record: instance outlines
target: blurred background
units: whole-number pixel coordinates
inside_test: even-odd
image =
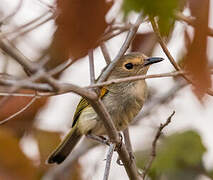
[[[104,42],[112,59],[116,56],[124,41],[128,31],[137,18],[139,10],[143,12],[144,20],[139,29],[131,46],[127,51],[140,51],[149,56],[155,56],[164,57],[166,60],[151,67],[148,74],[156,74],[170,72],[175,70],[162,50],[153,31],[151,24],[147,19],[147,15],[157,16],[160,30],[170,52],[180,66],[187,70],[187,65],[195,69],[188,69],[195,80],[195,86],[188,85],[182,77],[176,77],[147,79],[150,93],[146,104],[130,128],[130,136],[138,167],[143,169],[150,155],[153,140],[160,124],[165,122],[172,112],[176,111],[171,123],[165,128],[157,146],[157,156],[148,175],[150,179],[165,180],[169,179],[176,180],[207,180],[213,178],[213,120],[213,98],[205,93],[205,88],[211,87],[210,70],[206,65],[212,64],[213,48],[212,34],[206,38],[207,26],[213,29],[213,0],[189,0],[164,0],[160,4],[153,0],[123,0],[112,1],[96,0],[92,1],[74,0],[30,0],[16,0],[10,1],[0,0],[0,40],[7,39],[11,43],[11,47],[16,47],[31,61],[45,64],[45,68],[49,70],[68,60],[72,63],[62,72],[54,75],[62,82],[73,83],[83,87],[90,84],[89,62],[87,54],[89,49],[94,49],[95,73],[97,78],[106,64],[99,45]],[[48,165],[44,162],[70,128],[75,109],[81,97],[75,94],[71,93],[50,97],[46,96],[39,98],[32,102],[34,90],[21,89],[11,92],[11,88],[0,83],[0,122],[19,111],[31,102],[30,106],[24,111],[0,126],[0,179],[6,180],[27,179],[41,179],[45,180],[52,179],[60,180],[72,179],[76,180],[91,179],[97,180],[103,178],[107,148],[102,145],[98,146],[89,140],[84,140],[67,160],[60,165]],[[0,50],[0,78],[3,79],[7,76],[12,78],[23,79],[27,77],[22,67],[10,55]],[[128,179],[124,168],[116,163],[117,154],[114,153],[109,179]],[[184,22],[177,13],[189,18]],[[192,22],[196,19],[200,20],[189,26],[188,20]]]

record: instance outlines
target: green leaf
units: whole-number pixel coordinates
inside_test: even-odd
[[[153,179],[160,179],[160,176],[163,175],[167,177],[167,179],[191,179],[188,177],[193,177],[192,179],[198,176],[204,170],[202,162],[202,157],[206,149],[202,143],[200,136],[196,132],[191,130],[192,131],[188,131],[181,133],[176,133],[168,137],[163,140],[161,145],[157,147],[157,155],[149,174]],[[147,161],[145,157],[150,155],[146,153],[152,151],[148,150],[145,154],[144,152],[138,153],[139,160],[138,164],[142,169]]]
[[[160,31],[162,34],[163,35],[168,35],[174,24],[175,20],[173,14],[175,10],[179,10],[182,9],[183,3],[184,5],[185,0],[139,0],[124,0],[122,9],[123,9],[125,16],[127,16],[129,12],[133,11],[137,11],[136,12],[142,11],[146,17],[146,15],[151,16],[157,16],[159,21],[159,25]]]

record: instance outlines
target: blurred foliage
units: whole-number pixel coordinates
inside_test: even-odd
[[[200,0],[196,1],[190,1],[191,6],[191,12],[196,19],[195,18],[194,25],[194,36],[191,42],[187,40],[187,36],[185,32],[185,38],[188,42],[186,43],[188,47],[188,51],[185,58],[184,63],[185,61],[185,70],[188,72],[193,83],[193,90],[196,96],[201,100],[202,100],[205,94],[210,87],[211,89],[211,79],[210,68],[208,63],[207,48],[207,36],[208,32],[209,12],[209,0]]]
[[[20,138],[27,132],[25,131],[30,131],[33,126],[37,112],[44,106],[47,101],[47,98],[39,98],[28,108],[22,113],[13,118],[8,122],[5,124],[1,125],[0,130],[2,127],[6,127],[10,129],[11,129],[15,136],[19,137]],[[7,118],[20,110],[28,104],[32,99],[32,97],[16,97],[11,96],[4,104],[4,106],[0,108],[0,120]],[[29,93],[33,94],[35,92],[31,90],[20,90],[19,93]],[[3,97],[0,97],[0,101],[2,98]]]
[[[151,56],[155,46],[157,43],[157,38],[154,32],[149,32],[145,33],[137,33],[132,43],[131,51],[136,52],[142,52],[148,56]]]
[[[19,143],[20,139],[16,136],[14,136],[12,129],[6,128],[1,127],[0,132],[0,142],[1,146],[0,151],[0,179],[3,180],[40,180],[45,173],[53,166],[45,164],[45,161],[50,153],[58,144],[60,140],[60,133],[56,132],[51,132],[38,129],[34,129],[31,133],[38,145],[39,151],[39,157],[34,157],[34,160],[30,159],[23,151]],[[82,180],[81,173],[81,165],[76,161],[70,170],[70,172],[66,173],[67,175],[62,177],[61,180],[69,180],[67,179]],[[59,179],[61,178],[56,178]]]
[[[196,131],[190,130],[182,133],[176,133],[162,139],[157,147],[157,155],[155,159],[149,172],[149,176],[150,176],[152,180],[170,179],[175,180],[194,180],[202,174],[206,175],[207,173],[203,165],[202,159],[205,152],[206,152],[206,148],[202,143],[201,139],[199,135]],[[137,152],[136,155],[137,163],[140,168],[144,168],[150,153],[152,149],[148,149],[150,150]],[[210,174],[207,176],[211,176]]]
[[[107,2],[104,0],[95,0],[91,1],[79,0],[57,0],[57,16],[55,20],[57,27],[53,37],[52,43],[49,50],[51,58],[47,65],[48,68],[52,68],[56,66],[66,60],[70,58],[76,60],[82,57],[87,55],[89,50],[94,48],[98,45],[98,41],[107,26],[107,23],[105,19],[105,15],[112,6],[112,2]]]
[[[174,15],[174,11],[177,10],[182,10],[184,6],[185,2],[185,0],[160,0],[162,1],[156,0],[124,0],[123,3],[123,10],[125,14],[125,16],[128,15],[129,12],[134,11],[138,12],[142,11],[144,13],[145,17],[146,15],[151,16],[157,16],[158,18],[158,22],[160,30],[160,31],[162,34],[163,35],[168,35],[174,24],[175,20]]]
[[[14,137],[12,131],[6,128],[1,128],[0,131],[0,142],[1,146],[0,151],[0,179],[15,180],[33,180],[38,179],[38,172],[36,167],[34,166],[32,161],[28,158],[26,156],[22,151],[20,148],[18,138]]]

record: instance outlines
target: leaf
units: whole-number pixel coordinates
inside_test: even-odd
[[[133,11],[140,12],[138,11],[143,11],[144,15],[153,16],[157,16],[159,20],[158,22],[160,30],[160,31],[162,34],[163,35],[168,35],[174,24],[175,20],[174,16],[173,14],[175,10],[180,10],[184,7],[182,7],[185,1],[173,0],[163,0],[159,1],[153,0],[124,0],[123,3],[123,10],[126,16],[129,12]]]
[[[50,52],[51,60],[48,66],[54,67],[69,58],[75,60],[87,55],[89,49],[93,49],[98,45],[97,42],[98,40],[104,32],[105,28],[107,27],[107,23],[105,20],[105,16],[108,11],[112,5],[112,1],[108,3],[103,0],[94,0],[90,1],[80,0],[57,0],[57,11],[58,15],[55,21],[57,28],[54,35],[50,48]]]
[[[18,139],[14,137],[12,132],[9,129],[5,128],[1,128],[0,131],[0,142],[1,146],[0,151],[0,179],[22,180],[32,180],[37,179],[38,173],[37,169],[34,167],[31,160],[27,158],[20,148]]]
[[[193,1],[194,6],[199,8],[193,10],[193,15],[196,17],[194,29],[194,37],[191,44],[189,46],[185,61],[185,69],[189,74],[192,80],[193,84],[193,90],[196,96],[201,100],[206,92],[211,86],[211,82],[210,69],[208,65],[207,48],[207,34],[208,30],[209,10],[209,0],[195,0],[197,1]]]
[[[202,143],[200,136],[196,132],[191,130],[192,131],[188,131],[181,133],[176,133],[170,136],[165,138],[162,142],[160,146],[158,145],[157,151],[157,155],[155,160],[150,171],[150,175],[153,179],[157,179],[159,180],[162,175],[168,179],[172,179],[176,180],[183,179],[192,179],[192,177],[198,177],[198,175],[202,174],[203,166],[202,162],[202,158],[206,150],[206,149]],[[151,149],[144,154],[144,152],[138,153],[139,159],[139,164],[138,162],[139,167],[144,167],[146,162],[145,157],[147,157],[147,152],[150,153]]]
[[[50,154],[57,146],[60,142],[60,134],[59,132],[55,132],[47,131],[39,129],[34,129],[34,135],[37,141],[39,149],[40,154],[41,166],[44,165],[45,165],[45,161],[47,160],[47,158]],[[43,167],[45,168],[47,166]]]
[[[145,55],[150,56],[151,56],[153,50],[157,42],[157,38],[155,34],[156,33],[150,32],[146,33],[137,33],[132,43],[132,51],[141,52],[143,52]]]
[[[35,116],[39,110],[39,109],[43,107],[47,100],[47,98],[38,98],[33,104],[20,114],[16,116],[10,120],[5,124],[1,125],[10,129],[12,130],[17,137],[22,137],[26,131],[28,131],[31,129],[35,119]],[[5,119],[17,112],[19,111],[29,103],[32,99],[32,97],[13,97],[11,96],[5,104],[0,109],[0,121]],[[34,93],[34,91],[26,90],[21,90],[20,93]]]

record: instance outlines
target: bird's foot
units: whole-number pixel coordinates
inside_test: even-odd
[[[110,145],[109,139],[108,139],[103,136],[98,136],[91,134],[87,134],[86,137],[96,141],[99,143],[106,145]]]

